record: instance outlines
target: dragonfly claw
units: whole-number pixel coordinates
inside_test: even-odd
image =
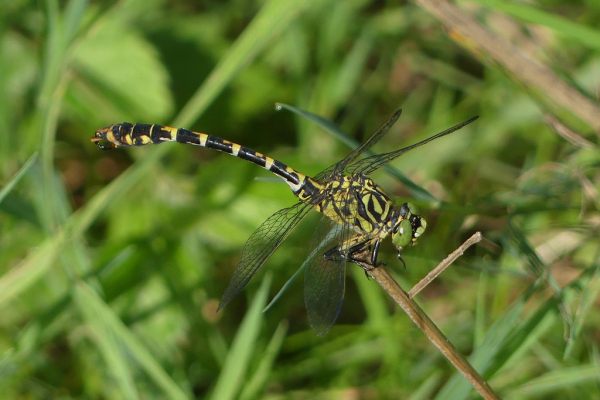
[[[406,264],[402,257],[400,251],[398,254],[398,258],[402,263],[405,270],[406,268]]]

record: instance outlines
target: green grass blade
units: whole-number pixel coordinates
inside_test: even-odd
[[[123,323],[95,292],[90,286],[80,281],[77,291],[80,303],[86,308],[93,311],[98,319],[97,323],[101,323],[103,325],[102,329],[113,333],[116,337],[125,347],[130,355],[148,375],[153,382],[164,391],[165,398],[183,400],[189,398],[171,378],[156,359],[152,355],[147,348],[143,346],[138,338]],[[91,311],[84,310],[85,315]]]
[[[127,362],[125,354],[119,350],[120,344],[116,337],[106,324],[108,308],[103,305],[89,286],[81,284],[76,286],[74,292],[74,300],[89,326],[91,339],[94,342],[101,353],[106,363],[106,370],[112,377],[119,387],[124,398],[129,399],[139,399],[139,395],[135,386],[133,375],[134,374]]]
[[[246,65],[290,24],[298,15],[313,0],[300,0],[291,2],[283,0],[269,0],[261,9],[247,28],[237,40],[215,68],[213,72],[196,92],[172,123],[176,126],[190,126],[203,113],[213,100],[242,68]]]
[[[416,391],[412,392],[410,396],[407,400],[427,400],[432,398],[435,391],[443,377],[443,374],[439,371],[432,374],[418,387]]]
[[[28,160],[19,170],[12,179],[8,181],[0,191],[0,204],[6,196],[16,185],[19,181],[27,172],[31,167],[37,158],[39,153],[35,152]]]
[[[288,279],[277,293],[273,298],[266,306],[262,312],[267,312],[283,295],[287,291],[300,275],[304,270],[308,264],[308,262],[312,257],[309,256],[290,278]]]
[[[572,318],[570,310],[564,303],[564,297],[561,291],[561,287],[553,276],[552,274],[547,273],[548,266],[544,265],[544,263],[530,243],[523,231],[514,224],[514,220],[510,219],[508,220],[509,231],[515,244],[526,261],[530,272],[537,278],[543,281],[553,293],[560,303],[560,308],[564,318],[568,323],[572,323]]]
[[[48,229],[59,223],[58,210],[59,206],[54,203],[54,197],[52,191],[54,187],[55,172],[54,164],[56,131],[63,98],[71,75],[65,73],[69,60],[68,53],[87,4],[87,0],[71,0],[67,9],[67,15],[68,25],[63,23],[64,16],[60,12],[58,2],[51,1],[47,2],[48,35],[45,43],[46,49],[43,79],[38,94],[38,99],[36,104],[40,118],[36,121],[38,125],[35,129],[41,132],[40,151],[43,175],[42,194],[48,205],[38,210],[42,220]]]
[[[275,360],[280,351],[287,333],[288,325],[286,321],[282,321],[277,328],[270,341],[259,364],[240,395],[240,400],[249,400],[259,398],[259,393],[264,387],[270,374],[271,374]]]
[[[67,5],[65,10],[64,27],[64,36],[65,40],[72,40],[76,35],[79,29],[84,16],[89,4],[89,0],[70,0]]]
[[[55,236],[47,239],[44,243],[31,252],[29,256],[16,267],[12,269],[0,278],[0,307],[17,297],[21,293],[44,276],[47,271],[55,260],[65,242],[65,238],[64,233],[60,233]]]
[[[581,296],[581,300],[574,315],[570,338],[565,349],[564,357],[567,358],[573,349],[575,342],[579,338],[586,317],[594,305],[600,293],[600,259],[596,264],[593,274],[585,286]]]
[[[115,200],[127,188],[134,184],[146,174],[165,151],[166,149],[159,148],[135,166],[122,174],[99,192],[81,209],[70,217],[63,229],[54,236],[48,238],[28,255],[23,261],[0,279],[0,307],[21,293],[42,277],[55,261],[66,242],[67,238],[79,238],[87,230],[90,225],[107,207],[110,202]]]
[[[314,123],[322,128],[351,149],[357,148],[360,144],[351,138],[344,132],[333,122],[320,116],[284,103],[276,103],[275,108],[278,110],[285,109]]]
[[[235,398],[240,389],[249,365],[251,357],[255,350],[256,343],[261,327],[263,312],[266,302],[271,281],[271,274],[266,274],[256,295],[242,322],[227,356],[211,397],[212,400],[227,400]]]
[[[494,358],[507,338],[519,323],[520,316],[531,293],[529,292],[522,297],[517,303],[489,328],[482,343],[468,359],[475,369],[481,374],[488,370]],[[460,373],[456,372],[452,377],[437,394],[435,399],[466,399],[473,390],[471,385]]]
[[[504,398],[509,399],[536,398],[554,398],[548,394],[564,389],[572,389],[576,388],[578,384],[597,382],[600,375],[600,366],[596,365],[583,365],[549,372],[531,380],[520,386],[507,392]]]

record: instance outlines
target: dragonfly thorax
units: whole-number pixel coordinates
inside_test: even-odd
[[[374,181],[362,174],[344,175],[333,175],[322,189],[319,198],[319,202],[314,205],[316,209],[338,223],[351,225],[356,232],[375,238],[383,239],[392,232],[395,223],[399,216],[399,212],[394,209],[392,201]]]

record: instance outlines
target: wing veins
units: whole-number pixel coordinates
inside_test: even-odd
[[[332,165],[317,175],[316,175],[314,179],[321,183],[327,180],[330,176],[343,173],[347,166],[361,154],[369,149],[379,141],[389,130],[393,126],[400,116],[403,110],[398,110],[376,131],[360,146],[354,150],[343,159],[340,161]]]
[[[270,256],[290,233],[312,208],[310,204],[300,202],[293,206],[280,210],[268,218],[250,237],[243,248],[241,260],[236,268],[229,284],[219,304],[218,311],[224,307],[238,294]]]
[[[334,324],[340,312],[343,302],[345,287],[346,257],[351,239],[358,234],[354,230],[351,224],[347,223],[341,224],[327,217],[323,217],[311,241],[311,250],[320,246],[315,256],[307,267],[305,273],[305,302],[309,323],[314,332],[319,336],[323,336],[327,334]],[[350,193],[346,193],[342,197],[332,201],[331,206],[339,210],[351,202]],[[335,260],[325,259],[325,252],[336,248],[339,252],[339,259]],[[327,235],[333,229],[337,230],[334,234],[325,244],[320,243],[327,239]]]
[[[426,144],[436,139],[454,132],[478,119],[478,115],[441,132],[417,143],[392,152],[375,155],[358,160],[353,163],[347,169],[350,174],[359,174],[368,175],[387,164],[396,158],[409,151]]]

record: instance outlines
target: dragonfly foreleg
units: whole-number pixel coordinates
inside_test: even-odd
[[[340,246],[336,246],[326,251],[323,255],[324,258],[329,261],[339,261],[342,259],[346,259],[345,255],[342,251]]]
[[[380,240],[376,239],[369,239],[356,246],[351,248],[348,255],[348,260],[357,264],[367,272],[379,266],[385,265],[385,263],[377,261],[380,245]]]
[[[324,257],[330,261],[338,261],[342,259],[348,262],[352,262],[358,265],[367,272],[379,266],[385,265],[385,263],[377,261],[380,245],[380,239],[366,238],[358,236],[348,240],[348,241],[339,246],[333,247],[324,253]]]
[[[328,250],[323,254],[324,258],[330,261],[339,261],[343,259],[347,262],[354,262],[357,260],[355,256],[365,251],[372,239],[365,239],[361,236],[356,236],[346,241],[340,245],[332,248]],[[358,260],[362,262],[362,259]]]

